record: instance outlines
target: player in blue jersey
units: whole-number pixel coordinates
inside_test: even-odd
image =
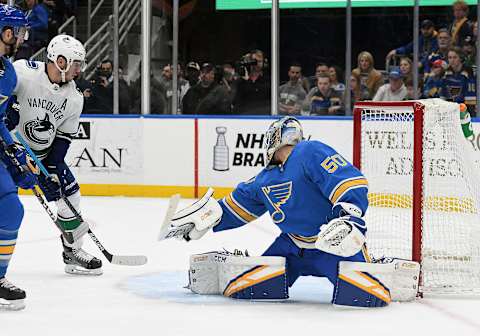
[[[193,228],[183,235],[186,240],[201,238],[211,227],[214,232],[238,228],[268,212],[274,224],[278,226],[281,233],[262,256],[284,257],[286,261],[286,281],[291,287],[300,276],[326,277],[335,286],[332,303],[345,306],[378,307],[387,305],[391,301],[390,290],[372,274],[384,268],[370,263],[365,243],[366,224],[363,219],[368,207],[368,183],[362,173],[331,147],[319,141],[304,141],[302,127],[298,120],[292,117],[285,117],[271,124],[266,137],[266,167],[254,178],[237,186],[232,193],[218,202],[210,198],[204,201],[200,200],[189,208],[180,210],[172,218],[172,228],[178,228],[193,223]],[[268,299],[265,289],[266,284],[262,284],[262,294]],[[255,283],[254,275],[245,282]],[[237,278],[230,283],[239,283]],[[262,299],[259,295],[250,298]],[[198,289],[198,281],[194,284]]]
[[[5,277],[9,263],[15,248],[18,231],[24,215],[24,210],[17,194],[17,186],[27,190],[33,188],[36,182],[36,177],[28,170],[26,153],[15,145],[4,122],[4,118],[9,101],[17,82],[17,77],[14,69],[7,57],[13,56],[18,46],[22,43],[26,33],[27,21],[22,11],[6,5],[0,5],[0,28],[1,32],[0,45],[0,139],[1,143],[0,156],[0,278],[0,310],[17,310],[25,307],[24,300],[26,296],[25,292],[8,281]]]

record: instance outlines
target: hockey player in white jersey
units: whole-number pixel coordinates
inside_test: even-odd
[[[82,221],[74,215],[62,199],[61,194],[68,199],[80,214],[80,192],[78,183],[64,160],[72,139],[79,127],[79,119],[83,106],[84,101],[82,93],[78,91],[73,80],[85,68],[85,49],[81,42],[68,35],[58,35],[51,40],[47,48],[48,62],[42,62],[23,60],[15,61],[14,66],[18,77],[18,81],[13,93],[16,97],[18,102],[18,109],[10,109],[8,113],[8,122],[11,128],[15,127],[21,134],[46,167],[53,178],[39,177],[39,185],[48,201],[55,201],[57,205],[57,220],[67,232],[78,238],[71,245],[61,236],[63,248],[63,259],[66,265],[65,272],[73,274],[79,274],[98,275],[102,274],[102,262],[82,249],[82,237],[88,230],[88,223]]]

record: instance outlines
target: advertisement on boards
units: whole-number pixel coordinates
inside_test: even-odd
[[[119,184],[138,183],[139,177],[143,176],[143,162],[142,119],[82,118],[79,127],[76,137],[72,142],[65,161],[70,167],[80,183],[101,184],[117,183]]]
[[[259,173],[265,166],[265,132],[273,121],[272,119],[261,120],[257,119],[199,119],[198,148],[199,186],[233,187],[242,181],[247,180]],[[304,138],[323,141],[335,148],[350,161],[352,156],[352,122],[348,120],[301,120],[304,130]]]

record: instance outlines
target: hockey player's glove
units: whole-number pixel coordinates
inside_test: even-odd
[[[8,103],[5,117],[4,121],[6,126],[9,131],[13,130],[19,123],[20,116],[19,114],[20,110],[20,106],[17,100],[17,96],[11,96]]]
[[[56,201],[60,199],[61,197],[61,186],[58,180],[55,175],[46,177],[42,174],[39,178],[39,185],[46,198],[48,202]]]
[[[6,158],[4,161],[11,176],[16,186],[17,186],[23,189],[32,189],[37,183],[37,178],[35,174],[31,171],[27,163],[28,159],[27,154],[24,150],[16,145],[15,144],[8,146],[5,150]]]
[[[183,227],[187,232],[183,233],[183,237],[186,241],[193,240],[197,240],[204,236],[208,231],[220,222],[223,212],[221,207],[218,202],[212,197],[213,193],[213,189],[210,188],[207,192],[201,199],[189,206],[175,213],[171,221],[171,226],[178,229]]]

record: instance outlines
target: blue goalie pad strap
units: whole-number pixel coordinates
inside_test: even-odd
[[[388,305],[391,301],[389,289],[384,286],[378,279],[365,272],[353,272],[355,273],[353,277],[351,277],[339,274],[335,288],[334,295],[332,302],[333,304],[341,306],[360,307],[368,308],[373,307],[383,307]]]
[[[280,270],[276,269],[272,273],[269,266],[264,265],[260,266],[257,266],[241,274],[237,277],[230,281],[223,292],[223,295],[229,297],[237,299],[260,300],[281,300],[288,299],[288,285],[285,268]]]

